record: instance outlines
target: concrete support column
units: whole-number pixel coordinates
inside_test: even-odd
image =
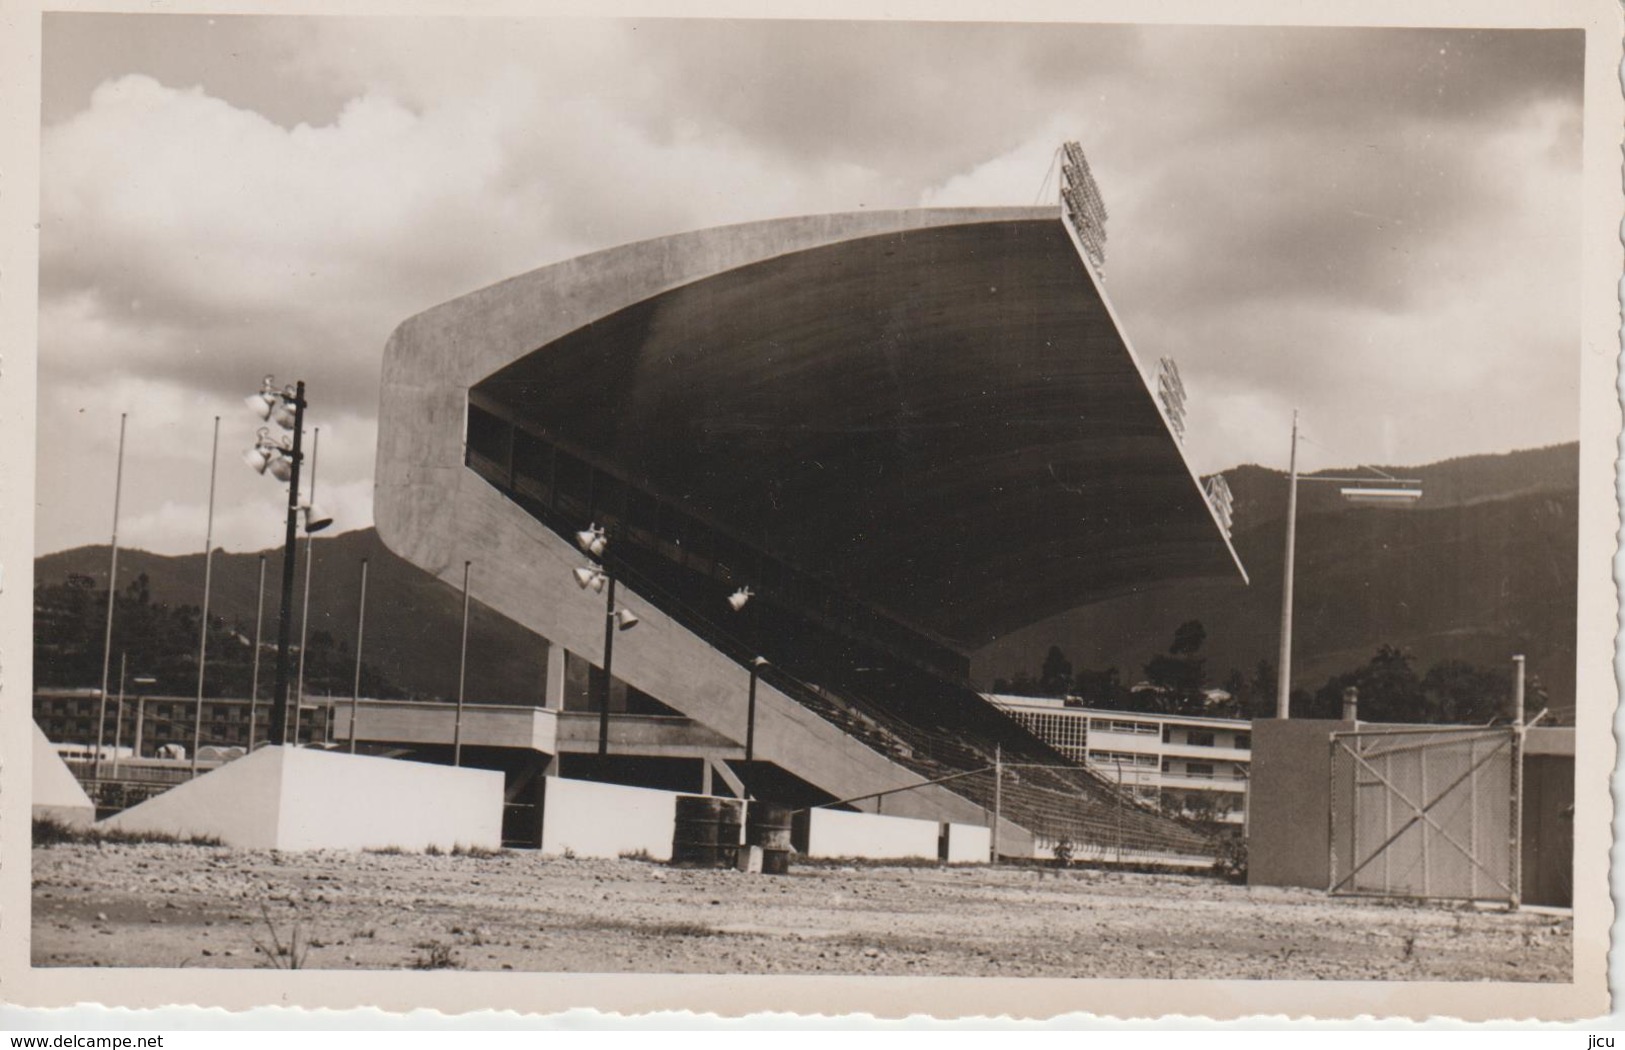
[[[543,707],[548,710],[562,711],[564,706],[566,652],[562,646],[550,643],[547,651]]]

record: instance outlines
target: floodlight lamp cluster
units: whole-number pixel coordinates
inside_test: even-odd
[[[595,558],[601,558],[608,546],[606,529],[596,524],[591,524],[588,528],[577,532],[575,538],[578,546]],[[602,594],[612,579],[604,569],[595,565],[574,569],[573,573],[579,588]],[[616,627],[622,631],[630,630],[641,621],[631,610],[624,608],[616,608],[609,611],[608,615]]]
[[[300,404],[297,388],[291,384],[278,389],[273,376],[268,375],[263,378],[260,391],[246,398],[245,405],[261,421],[273,423],[284,431],[292,431],[297,424]],[[293,447],[289,437],[285,433],[279,440],[270,437],[270,427],[261,427],[254,447],[245,452],[243,458],[247,465],[261,475],[269,473],[281,483],[291,480],[294,455]]]
[[[285,436],[279,440],[270,438],[269,428],[262,427],[258,431],[255,446],[244,453],[244,462],[257,473],[262,475],[269,473],[280,482],[288,482],[292,474],[293,455],[290,439]]]
[[[607,532],[603,527],[593,523],[586,529],[578,531],[575,535],[576,544],[584,551],[596,558],[601,557],[608,546]]]
[[[753,591],[747,586],[739,588],[729,596],[727,600],[730,607],[735,613],[742,610],[754,595]]]
[[[262,421],[274,422],[284,430],[293,430],[296,421],[295,410],[298,406],[297,389],[291,384],[277,390],[273,376],[267,375],[262,381],[261,391],[245,399],[245,405]]]
[[[244,399],[246,406],[261,421],[273,423],[284,431],[292,431],[300,425],[300,412],[305,406],[300,397],[299,389],[294,383],[277,388],[274,377],[268,375],[263,378],[260,391]],[[244,463],[261,476],[269,474],[279,482],[288,483],[293,479],[295,461],[303,454],[296,452],[292,434],[285,433],[273,438],[270,427],[260,427],[257,433],[255,445],[243,453]],[[302,519],[306,535],[322,531],[333,524],[333,519],[316,508],[311,501],[300,499],[294,508]]]

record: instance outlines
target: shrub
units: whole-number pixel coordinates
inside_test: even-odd
[[[1218,848],[1213,867],[1215,873],[1228,881],[1235,883],[1246,883],[1248,871],[1248,852],[1245,838],[1238,833],[1224,837],[1218,843]]]
[[[412,961],[412,968],[419,970],[452,969],[460,967],[462,962],[451,945],[440,941],[425,941],[414,946],[422,953]]]
[[[146,844],[185,845],[209,847],[220,847],[224,844],[218,836],[206,835],[183,836],[169,833],[74,826],[48,817],[34,819],[32,823],[32,842],[35,847],[48,847],[63,844],[100,844],[123,845]]]

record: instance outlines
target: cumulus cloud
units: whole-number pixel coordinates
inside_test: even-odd
[[[201,544],[209,417],[225,416],[217,535],[227,547],[271,546],[281,534],[277,492],[234,464],[253,431],[236,406],[264,372],[306,378],[322,433],[321,499],[331,493],[343,526],[369,523],[379,364],[389,330],[413,312],[520,271],[600,248],[692,228],[789,214],[920,205],[1031,203],[1061,138],[1082,139],[1111,209],[1107,286],[1143,359],[1175,355],[1192,394],[1189,452],[1204,471],[1278,455],[1291,405],[1301,406],[1345,460],[1413,461],[1573,438],[1580,39],[1568,33],[655,20],[311,19],[54,15],[47,19],[41,282],[39,550],[104,540],[111,498],[97,479],[110,474],[119,411],[132,413],[130,541],[168,552]]]

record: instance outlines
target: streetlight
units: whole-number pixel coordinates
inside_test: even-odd
[[[615,602],[616,580],[600,565],[576,568],[573,573],[579,587],[606,594],[605,632],[602,699],[597,753],[601,757],[607,756],[612,672],[613,642],[616,631],[630,630],[640,622],[638,617],[628,609],[617,609]],[[601,559],[609,546],[606,530],[593,523],[586,529],[576,533],[575,538],[581,549],[596,559]]]
[[[306,515],[307,527],[317,522],[309,505],[300,501],[299,486],[304,415],[307,405],[303,380],[277,390],[273,376],[266,376],[258,393],[247,398],[246,403],[259,419],[273,423],[292,434],[277,441],[270,437],[268,428],[260,428],[254,448],[243,456],[249,466],[262,475],[268,472],[279,481],[288,482],[288,493],[273,705],[269,737],[271,745],[284,745],[287,740],[288,716],[288,662],[298,526],[301,512]],[[320,521],[320,528],[332,523],[331,518]]]
[[[301,500],[299,509],[303,522],[306,568],[301,600],[299,653],[292,709],[293,728],[291,734],[296,744],[299,740],[300,722],[303,707],[306,659],[308,651],[309,606],[314,559],[313,554],[313,535],[332,524],[332,519],[321,514],[313,505],[316,488],[319,449],[320,425],[313,428],[313,437],[310,459],[309,498]]]
[[[766,658],[758,656],[751,661],[747,710],[747,729],[745,745],[745,761],[749,762],[754,760],[754,742],[756,715],[757,684],[762,669],[770,665]]]
[[[750,664],[750,671],[747,706],[747,721],[745,745],[745,762],[754,761],[754,741],[756,714],[757,686],[761,670],[769,665],[769,661],[761,656],[755,656]],[[749,586],[741,586],[727,598],[727,602],[732,611],[737,613],[742,611],[754,595]]]
[[[1295,461],[1299,429],[1298,412],[1294,409],[1289,469],[1289,485],[1283,580],[1278,678],[1277,718],[1289,719],[1292,644],[1297,488],[1299,481],[1336,483],[1341,485],[1340,494],[1350,502],[1395,506],[1412,504],[1422,497],[1421,480],[1395,478],[1374,467],[1367,468],[1380,475],[1380,479],[1352,477],[1311,476],[1300,479]]]
[[[306,570],[304,583],[300,621],[300,648],[295,683],[295,698],[292,707],[292,737],[296,744],[299,740],[300,720],[302,708],[308,633],[308,618],[313,560],[313,535],[329,527],[333,522],[332,518],[324,515],[307,500],[301,500],[298,509],[305,538]],[[312,451],[312,489],[314,485],[315,449]]]

